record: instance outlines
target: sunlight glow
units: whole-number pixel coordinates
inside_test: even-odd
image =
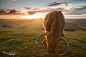
[[[33,15],[27,15],[22,17],[27,19],[30,18],[30,19],[37,18],[45,18],[43,17],[47,14],[41,13],[37,13]]]

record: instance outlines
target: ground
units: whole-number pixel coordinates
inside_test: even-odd
[[[65,45],[62,41],[60,44],[61,44],[61,47],[57,47],[55,51],[55,53],[51,53],[47,52],[47,45],[43,43],[42,42],[44,38],[44,36],[39,39],[37,43],[39,44],[35,44],[35,41],[38,35],[44,32],[44,30],[42,29],[30,29],[20,28],[6,27],[2,27],[1,25],[0,30],[0,57],[9,57],[9,56],[11,57],[12,55],[3,54],[2,50],[3,51],[7,52],[7,53],[12,51],[13,53],[15,50],[16,55],[13,56],[16,57],[86,57],[86,30],[82,30],[70,31],[64,31],[65,35],[64,39],[65,38],[68,42],[69,46],[68,52],[63,56],[60,56],[59,54],[64,52]]]

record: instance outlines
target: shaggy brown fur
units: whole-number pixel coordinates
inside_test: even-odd
[[[43,24],[45,31],[45,32],[49,32],[50,33],[46,36],[45,37],[44,42],[48,43],[47,44],[47,50],[50,52],[54,52],[55,49],[59,42],[59,40],[60,36],[64,36],[63,32],[65,25],[65,19],[62,13],[60,12],[62,11],[52,11],[54,12],[50,12],[45,16],[44,20],[44,24]]]

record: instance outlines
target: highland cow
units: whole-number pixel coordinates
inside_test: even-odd
[[[37,40],[42,36],[45,35],[45,38],[43,42],[45,43],[46,41],[47,47],[47,51],[54,53],[52,52],[54,52],[56,47],[58,46],[56,45],[59,45],[60,40],[63,40],[64,41],[66,45],[66,49],[64,53],[59,55],[63,55],[67,53],[66,52],[68,51],[68,44],[65,38],[62,37],[64,37],[64,33],[63,33],[65,26],[65,19],[62,13],[60,12],[62,11],[52,11],[54,12],[50,12],[45,16],[43,24],[45,31],[45,33],[40,34],[36,40],[36,44],[37,44]]]

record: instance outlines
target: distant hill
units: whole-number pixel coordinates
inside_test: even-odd
[[[43,29],[43,27],[42,23],[43,19],[0,19],[0,26],[6,25],[7,26],[15,27],[20,28],[28,28],[39,29]]]
[[[43,27],[42,22],[43,24],[43,19],[41,18],[39,19],[0,19],[0,26],[5,26],[3,25],[11,27],[23,28],[27,28],[38,29],[43,29]],[[82,27],[86,27],[86,19],[66,19],[65,22],[66,20],[66,25],[65,29],[74,28],[78,27],[78,28]]]
[[[71,28],[79,28],[86,27],[86,19],[66,19],[66,28],[64,29]]]

